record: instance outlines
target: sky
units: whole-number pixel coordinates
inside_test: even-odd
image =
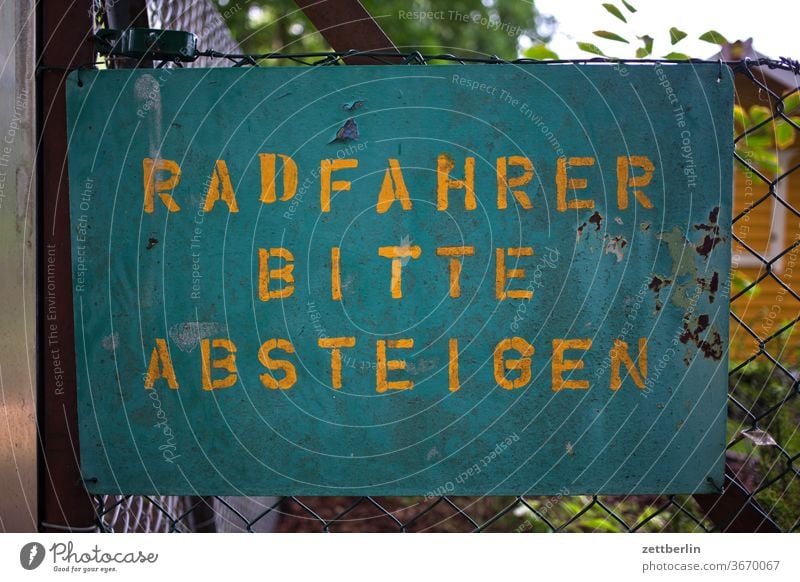
[[[577,48],[576,41],[593,42],[611,57],[632,57],[641,43],[634,37],[647,34],[654,38],[654,56],[660,57],[671,51],[678,51],[698,58],[709,57],[717,51],[715,46],[696,39],[704,32],[714,29],[731,41],[752,37],[755,50],[773,58],[784,56],[800,59],[800,1],[790,0],[628,0],[638,11],[633,14],[627,11],[620,0],[603,0],[617,5],[628,20],[627,25],[603,9],[601,0],[535,0],[540,13],[554,15],[559,26],[550,46],[561,58],[579,58],[591,56]],[[630,45],[598,38],[591,33],[596,30],[607,30],[632,40]],[[687,37],[673,47],[669,43],[669,28],[674,26],[687,33]]]

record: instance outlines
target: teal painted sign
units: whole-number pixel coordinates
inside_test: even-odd
[[[725,426],[732,165],[732,83],[726,67],[668,65],[402,66],[98,71],[74,73],[69,79],[69,169],[82,472],[92,492],[145,494],[500,494],[709,492],[722,482]]]

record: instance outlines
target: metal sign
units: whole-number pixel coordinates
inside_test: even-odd
[[[73,73],[68,86],[73,274],[82,471],[91,492],[145,494],[497,494],[710,492],[721,483],[724,459],[732,169],[732,85],[728,69],[707,65],[626,65],[351,67],[85,71]]]

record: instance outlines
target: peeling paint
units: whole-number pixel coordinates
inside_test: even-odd
[[[715,299],[719,286],[719,272],[714,272],[710,280],[706,280],[705,278],[698,278],[697,281],[698,285],[704,290],[708,290],[709,303],[713,303]]]
[[[663,286],[667,286],[671,284],[671,280],[667,279],[663,280],[656,276],[654,276],[652,280],[648,286],[652,291],[659,292]]]
[[[342,109],[350,112],[359,109],[365,105],[366,100],[358,100],[342,104]]]
[[[724,352],[724,347],[720,331],[714,325],[710,325],[710,315],[703,313],[694,314],[701,309],[703,304],[699,303],[701,294],[707,294],[708,304],[713,303],[719,290],[719,272],[714,271],[710,278],[704,273],[699,273],[697,255],[703,256],[707,260],[712,249],[724,239],[719,236],[719,226],[717,222],[720,211],[719,207],[715,207],[708,213],[709,223],[694,224],[693,231],[703,231],[702,241],[694,242],[686,238],[678,226],[669,231],[659,233],[656,238],[666,244],[671,260],[671,267],[669,275],[655,274],[648,287],[655,293],[655,308],[658,312],[663,306],[660,292],[670,285],[672,289],[669,301],[686,312],[682,323],[683,328],[679,338],[683,344],[696,347],[702,356],[709,359],[720,360]],[[688,348],[683,360],[688,367],[698,352]]]
[[[668,279],[662,279],[657,276],[654,276],[649,285],[648,284],[648,288],[655,292],[655,307],[656,313],[662,309],[663,305],[660,295],[661,290],[666,287],[672,285],[672,280]]]
[[[709,287],[709,302],[713,303],[717,292],[719,287],[719,273],[714,271]]]
[[[576,235],[576,244],[578,243],[580,239],[587,224],[588,223],[584,222],[577,228]]]
[[[406,362],[406,369],[410,375],[415,375],[424,374],[434,370],[438,367],[439,359],[437,358],[431,358],[429,359],[421,358],[413,362]]]
[[[349,273],[342,282],[341,287],[342,291],[351,291],[352,287],[355,280],[355,276]]]
[[[603,219],[599,212],[595,211],[593,215],[589,218],[589,223],[594,224],[595,226],[595,230],[598,231],[602,228],[601,227],[602,221]]]
[[[181,351],[186,352],[191,352],[198,346],[201,340],[209,337],[217,333],[224,328],[217,322],[186,322],[173,325],[169,330],[169,335]]]
[[[716,245],[723,241],[719,234],[719,226],[717,222],[720,207],[716,207],[709,212],[709,224],[698,224],[694,225],[694,230],[701,230],[709,232],[703,239],[702,242],[695,247],[698,254],[707,258],[710,253]]]
[[[160,81],[150,74],[144,74],[134,82],[134,94],[138,107],[137,113],[146,119],[146,124],[149,146],[149,153],[151,158],[159,158],[161,145],[163,143],[162,132],[162,98]]]
[[[115,330],[112,334],[106,336],[101,339],[101,346],[107,351],[113,353],[119,345],[119,333]]]
[[[656,238],[661,241],[666,243],[672,262],[671,275],[673,280],[678,280],[687,275],[694,279],[697,271],[697,267],[694,261],[693,255],[687,251],[686,247],[690,244],[679,227],[674,227],[672,231],[659,233]]]
[[[349,140],[359,140],[359,132],[357,124],[353,118],[350,118],[337,130],[336,135],[330,143],[341,142],[345,142]]]
[[[709,254],[717,244],[723,241],[720,237],[707,235],[704,238],[703,242],[699,245],[696,248],[697,253],[707,258]]]
[[[615,254],[617,263],[621,262],[623,258],[623,248],[628,244],[626,239],[620,235],[609,238],[611,239],[605,245],[605,254]]]
[[[684,318],[684,332],[680,337],[680,341],[685,344],[691,342],[695,344],[702,353],[704,357],[716,360],[721,360],[724,350],[724,346],[719,332],[712,327],[709,331],[709,323],[710,319],[707,314],[703,314],[693,317],[687,314]]]

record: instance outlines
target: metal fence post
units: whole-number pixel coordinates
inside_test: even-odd
[[[93,529],[93,501],[83,486],[79,463],[72,293],[67,166],[67,145],[65,81],[71,69],[91,63],[94,54],[91,42],[91,1],[52,0],[37,4],[41,35],[38,42],[39,82],[39,133],[37,163],[38,170],[41,246],[40,263],[50,266],[47,281],[39,280],[40,338],[49,337],[48,345],[59,349],[58,361],[40,354],[40,370],[39,427],[41,443],[40,476],[40,530],[46,532]],[[52,299],[52,310],[44,314],[45,298]]]

